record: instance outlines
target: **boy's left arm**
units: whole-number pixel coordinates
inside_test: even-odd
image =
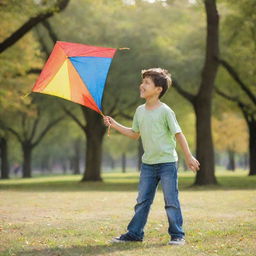
[[[190,151],[187,141],[183,133],[181,132],[175,134],[176,139],[178,142],[184,154],[186,163],[189,168],[194,172],[198,171],[199,169],[200,164],[196,158],[194,157]]]

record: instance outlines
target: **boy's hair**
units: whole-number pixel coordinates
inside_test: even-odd
[[[143,70],[141,72],[143,80],[146,77],[150,77],[154,83],[155,86],[158,87],[162,87],[162,90],[159,96],[160,99],[164,94],[165,94],[167,90],[172,84],[171,74],[166,70],[161,68],[149,68],[151,69]]]

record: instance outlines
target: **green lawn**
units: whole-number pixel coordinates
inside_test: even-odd
[[[211,255],[232,256],[237,255],[256,256],[256,177],[248,177],[245,172],[239,171],[234,173],[221,171],[216,173],[220,185],[207,187],[190,187],[194,179],[193,173],[180,173],[180,197],[183,213],[187,244],[181,247],[173,247],[167,245],[169,239],[167,231],[168,226],[161,189],[160,187],[154,201],[145,231],[145,239],[144,243],[112,244],[108,242],[112,237],[117,236],[126,231],[126,227],[133,214],[133,208],[136,200],[137,192],[138,173],[121,174],[117,173],[108,173],[103,175],[104,182],[95,182],[80,183],[81,176],[62,176],[40,177],[29,179],[0,180],[0,255],[45,255],[50,256],[65,255],[69,256],[96,255],[130,256],[147,255],[181,255],[196,256]]]

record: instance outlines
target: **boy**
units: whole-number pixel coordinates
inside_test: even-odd
[[[104,122],[106,126],[110,126],[130,138],[137,139],[141,136],[144,152],[142,159],[139,187],[139,191],[135,208],[135,213],[127,228],[128,232],[112,240],[112,242],[129,242],[142,241],[144,236],[144,227],[146,223],[150,208],[154,198],[158,183],[161,182],[164,195],[165,207],[169,224],[168,232],[171,238],[169,244],[174,245],[181,245],[185,244],[185,234],[182,228],[183,220],[178,197],[177,164],[178,157],[175,149],[177,140],[181,147],[185,156],[186,163],[194,172],[199,170],[199,163],[192,155],[190,151],[186,140],[172,110],[166,104],[161,102],[160,99],[171,85],[172,81],[168,71],[160,68],[154,68],[142,71],[142,83],[140,86],[140,97],[145,99],[146,103],[137,108],[133,120],[132,128],[124,127],[109,116],[104,117]]]

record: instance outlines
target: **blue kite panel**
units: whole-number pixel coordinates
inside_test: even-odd
[[[105,84],[110,65],[112,61],[112,58],[96,57],[69,57],[70,60],[79,74],[84,83],[94,99],[98,107],[102,110],[102,108],[101,103]]]

